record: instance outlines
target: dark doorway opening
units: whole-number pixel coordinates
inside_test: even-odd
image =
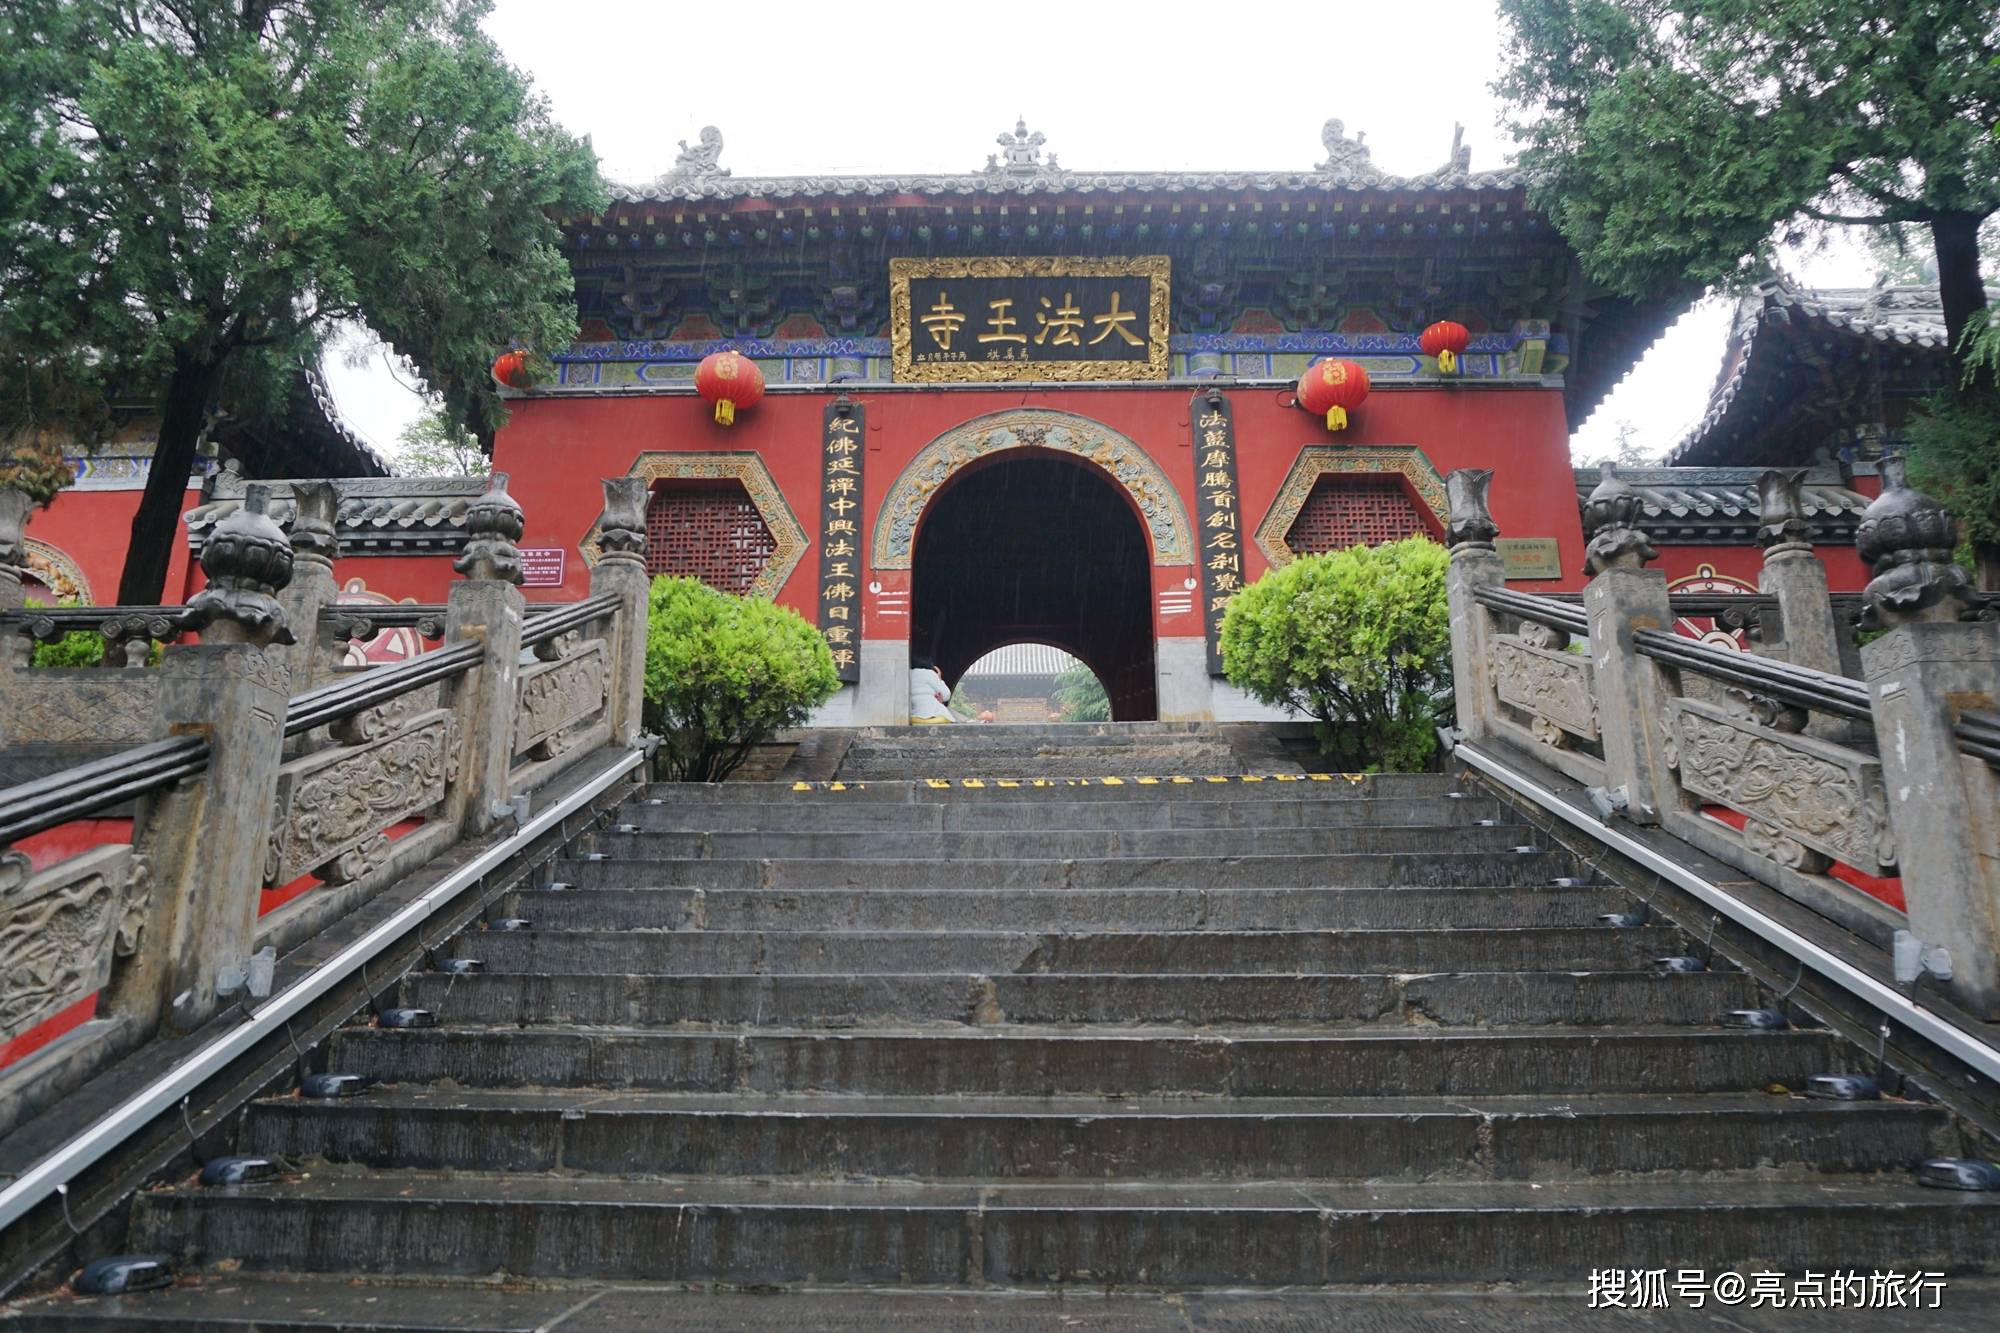
[[[960,472],[925,508],[912,553],[912,654],[931,658],[946,681],[955,684],[970,665],[995,648],[1028,641],[1059,646],[1085,662],[1107,688],[1115,721],[1151,720],[1157,715],[1149,544],[1137,516],[1114,482],[1089,464],[1059,454],[1012,450]]]

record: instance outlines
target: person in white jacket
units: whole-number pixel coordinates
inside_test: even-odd
[[[910,674],[910,722],[919,725],[949,724],[957,721],[948,706],[951,691],[928,658],[912,658]]]

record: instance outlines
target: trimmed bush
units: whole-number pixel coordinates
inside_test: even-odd
[[[1419,536],[1401,542],[1304,557],[1263,577],[1233,598],[1225,615],[1221,643],[1226,678],[1268,705],[1288,708],[1316,719],[1322,752],[1345,771],[1418,771],[1428,766],[1436,750],[1435,728],[1451,719],[1450,633],[1445,586],[1447,555],[1442,547]]]
[[[655,759],[656,774],[664,780],[718,782],[740,766],[751,750],[781,729],[799,725],[840,686],[831,654],[816,629],[793,611],[762,600],[723,594],[692,578],[656,577],[651,588],[644,692],[646,725],[664,738]]]

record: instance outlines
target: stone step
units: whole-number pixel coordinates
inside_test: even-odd
[[[552,864],[550,879],[583,888],[811,889],[815,888],[1052,889],[1133,887],[1200,888],[1537,886],[1586,873],[1576,857],[1565,851],[1537,850],[1521,853],[1431,851],[1381,854],[1359,853],[1310,856],[1144,857],[954,861],[937,858],[894,859],[710,858],[562,860]]]
[[[1341,828],[1368,825],[1463,826],[1504,817],[1505,807],[1490,798],[1405,797],[1341,800],[1295,797],[1288,793],[1262,802],[1203,800],[1141,802],[1080,799],[1067,803],[1024,801],[919,801],[909,804],[866,802],[843,805],[829,801],[798,802],[782,796],[769,803],[638,801],[623,806],[616,819],[650,832],[842,832],[887,830],[964,832],[1036,830],[1255,829]]]
[[[273,1099],[253,1106],[243,1127],[243,1152],[379,1168],[663,1177],[824,1176],[894,1180],[1199,1179],[1558,1180],[1626,1173],[1781,1173],[1799,1177],[1902,1171],[1954,1142],[1943,1110],[1903,1102],[1831,1103],[1763,1094],[1560,1098],[1026,1099],[791,1097],[753,1099],[554,1091],[399,1088],[338,1102]]]
[[[331,1036],[327,1067],[392,1083],[452,1083],[466,1087],[530,1086],[743,1093],[820,1092],[879,1095],[1121,1095],[1348,1096],[1755,1091],[1777,1083],[1798,1090],[1812,1074],[1845,1069],[1845,1047],[1820,1031],[1753,1032],[1662,1027],[1500,1029],[1264,1027],[1071,1029],[1009,1025],[975,1031],[954,1027],[859,1028],[847,1031],[650,1029],[543,1025],[532,1028],[341,1029]]]
[[[619,859],[740,859],[744,858],[1005,861],[1030,853],[1038,858],[1213,857],[1290,855],[1407,854],[1446,848],[1456,853],[1499,852],[1536,841],[1533,827],[1512,822],[1488,827],[1460,827],[1368,825],[1332,828],[942,832],[875,830],[863,832],[599,832],[582,838],[577,850],[602,852]]]
[[[855,975],[916,972],[1213,974],[1218,973],[1371,973],[1534,970],[1643,971],[1658,957],[1685,952],[1682,934],[1665,926],[1625,929],[1591,926],[1422,930],[1110,932],[1076,933],[1008,931],[560,931],[475,932],[455,941],[454,956],[478,958],[488,973],[829,973]]]
[[[1017,930],[1175,930],[1592,926],[1604,914],[1628,911],[1636,904],[1631,892],[1614,887],[1512,887],[1240,889],[1218,888],[1002,890],[952,889],[586,889],[522,891],[508,895],[494,915],[529,920],[536,930],[667,930],[710,929],[932,930],[959,928],[970,922]],[[465,936],[460,946],[477,950],[472,936]]]
[[[539,1023],[644,1027],[690,1023],[790,1028],[841,1028],[918,1023],[997,1024],[1228,1024],[1405,1022],[1466,1027],[1543,1026],[1713,1025],[1724,1010],[1755,1006],[1759,989],[1745,973],[1713,972],[1662,978],[1650,972],[1509,971],[1416,975],[1161,975],[1100,974],[677,975],[565,974],[448,976],[415,973],[404,981],[403,1003],[429,1009],[454,1026],[529,1026]]]
[[[1083,1329],[1136,1333],[1303,1333],[1307,1330],[1364,1329],[1369,1333],[1432,1333],[1444,1329],[1500,1333],[1651,1333],[1687,1326],[1688,1302],[1666,1311],[1590,1306],[1583,1282],[1561,1282],[1447,1289],[1425,1286],[1396,1289],[1345,1286],[1277,1291],[1192,1290],[1104,1292],[1085,1285],[1051,1289],[950,1289],[863,1285],[842,1289],[814,1285],[742,1291],[620,1281],[565,1283],[544,1287],[433,1277],[419,1284],[352,1273],[319,1276],[237,1272],[220,1282],[193,1283],[135,1298],[74,1298],[63,1292],[18,1308],[14,1325],[28,1333],[95,1328],[143,1328],[155,1333],[312,1333],[332,1329],[401,1333],[791,1333],[810,1328],[868,1333],[1001,1333],[1013,1330]],[[1933,1309],[1928,1288],[1919,1295],[1924,1333],[1991,1333],[1991,1319],[1978,1312],[2000,1306],[2000,1281],[1955,1275]],[[1855,1333],[1887,1326],[1883,1315],[1866,1309],[1746,1309],[1738,1305],[1728,1323],[1760,1333]]]
[[[657,799],[666,804],[824,804],[842,806],[866,803],[908,804],[934,802],[999,803],[1009,801],[1092,802],[1265,801],[1283,798],[1330,800],[1401,798],[1448,798],[1448,793],[1464,786],[1454,774],[1323,775],[1319,774],[1160,776],[1133,772],[1110,775],[1117,779],[987,779],[947,773],[930,780],[899,780],[807,785],[773,782],[730,782],[718,784],[652,783],[641,799]]]
[[[916,1284],[1254,1285],[1571,1280],[1613,1255],[1622,1268],[1732,1267],[1753,1254],[1761,1269],[1883,1268],[1990,1271],[2000,1239],[2000,1196],[1949,1196],[1910,1184],[1801,1182],[1364,1184],[1306,1182],[1101,1184],[1097,1183],[861,1184],[713,1180],[657,1182],[546,1175],[462,1175],[331,1170],[254,1189],[163,1189],[138,1195],[131,1228],[134,1249],[187,1250],[195,1260],[257,1269],[758,1283],[897,1282]]]

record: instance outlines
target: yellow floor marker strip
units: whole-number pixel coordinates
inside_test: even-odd
[[[979,789],[984,787],[985,783],[979,779],[974,778],[972,779],[962,779],[961,786],[968,789]]]
[[[1101,785],[1108,786],[1115,786],[1124,785],[1124,779],[1116,777],[1104,777],[1099,780]]]
[[[1018,780],[1006,779],[997,780],[997,787],[1011,789],[1020,787],[1021,783]]]
[[[1140,785],[1159,785],[1160,780],[1156,777],[1140,777],[1134,780]]]
[[[1170,782],[1176,785],[1189,785],[1195,781],[1192,777],[1176,775],[1170,778]]]

